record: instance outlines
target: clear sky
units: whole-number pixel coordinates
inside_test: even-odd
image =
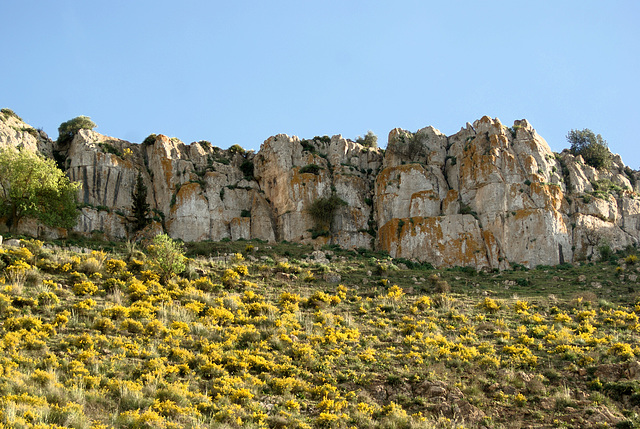
[[[352,139],[372,129],[384,147],[389,130],[399,127],[413,131],[431,125],[449,135],[484,115],[499,118],[508,127],[517,119],[526,118],[557,152],[568,146],[565,137],[570,129],[590,128],[608,141],[610,148],[634,169],[640,168],[640,150],[635,129],[640,120],[640,1],[625,1],[391,1],[282,1],[48,0],[3,1],[1,10],[0,107],[11,108],[31,125],[45,129],[55,140],[60,123],[79,115],[90,116],[98,125],[97,132],[139,143],[150,133],[162,133],[189,142],[207,139],[223,149],[235,144],[256,150],[267,137],[281,133],[303,137],[340,134]]]

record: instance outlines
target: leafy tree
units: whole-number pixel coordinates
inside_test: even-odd
[[[132,227],[134,232],[144,229],[149,224],[151,220],[149,216],[150,212],[150,206],[147,202],[147,188],[144,182],[140,171],[138,171],[136,183],[132,193],[132,212],[135,219],[134,219]]]
[[[166,234],[160,234],[154,237],[152,244],[148,246],[148,250],[152,263],[157,269],[163,281],[167,281],[172,277],[184,271],[186,267],[186,258],[182,246],[177,242],[173,240]]]
[[[585,162],[592,167],[600,169],[610,169],[612,162],[612,156],[607,144],[600,134],[596,135],[589,129],[571,130],[567,136],[567,140],[571,145],[570,150],[573,155],[581,155]]]
[[[58,129],[59,135],[57,141],[60,144],[64,144],[70,142],[73,138],[79,131],[83,129],[87,129],[91,130],[97,126],[89,117],[85,116],[79,116],[61,124]]]
[[[356,140],[357,143],[361,144],[366,147],[375,148],[377,148],[377,142],[378,138],[370,129],[364,137],[362,137],[358,136]]]
[[[7,226],[11,229],[17,228],[19,221],[24,217],[34,217],[47,226],[70,228],[75,225],[78,214],[76,203],[79,183],[72,183],[56,165],[55,161],[44,158],[33,152],[11,148],[0,150],[0,215],[7,216]]]

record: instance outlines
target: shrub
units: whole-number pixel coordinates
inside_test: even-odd
[[[181,245],[173,240],[167,234],[159,234],[153,239],[153,243],[147,248],[150,256],[150,261],[158,270],[162,280],[166,281],[170,278],[184,271],[186,267],[186,259]]]
[[[335,192],[330,195],[332,196],[317,199],[312,203],[308,210],[316,225],[315,231],[326,231],[330,230],[332,221],[336,211],[341,206],[347,206],[346,202],[337,196]]]
[[[635,255],[630,255],[625,258],[625,263],[629,265],[633,265],[637,263],[638,259],[639,258]]]
[[[602,243],[602,244],[598,246],[598,253],[599,251],[601,261],[609,261],[613,259],[614,257],[614,253],[609,244],[607,243]]]
[[[494,313],[498,311],[501,307],[499,303],[496,301],[488,297],[486,297],[483,302],[478,305],[478,307],[479,307],[490,313]]]
[[[300,167],[299,173],[302,174],[308,173],[316,175],[318,175],[320,170],[323,168],[316,164],[308,164],[301,168]]]
[[[90,118],[86,116],[79,116],[61,124],[58,129],[59,135],[57,140],[59,144],[69,143],[78,132],[83,129],[87,129],[91,130],[97,126]]]
[[[145,145],[151,145],[155,143],[157,136],[156,134],[151,134],[145,138],[142,144]]]
[[[244,160],[240,166],[241,167],[239,167],[243,174],[246,180],[253,180],[254,176],[254,164],[253,162],[248,160]]]
[[[126,264],[124,261],[117,259],[110,259],[105,262],[106,271],[110,274],[114,275],[119,273],[125,270],[126,268]]]
[[[77,283],[73,285],[72,289],[75,294],[79,296],[84,295],[92,295],[98,291],[98,287],[94,283],[90,281],[82,281],[84,282]]]
[[[596,135],[589,129],[580,130],[571,130],[567,136],[567,140],[571,145],[570,150],[572,154],[581,156],[587,164],[595,168],[602,169],[610,169],[612,162],[612,156],[607,144],[600,134]]]
[[[366,147],[373,148],[377,148],[377,141],[378,139],[376,135],[370,130],[369,130],[364,137],[357,136],[356,142]]]
[[[21,117],[20,117],[12,110],[8,108],[2,108],[0,111],[6,117],[13,117],[21,121],[23,121]]]
[[[242,155],[245,155],[246,152],[244,148],[237,144],[235,144],[228,148],[228,152],[231,154],[235,154],[238,153]]]

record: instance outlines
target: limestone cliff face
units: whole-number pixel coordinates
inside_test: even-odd
[[[319,242],[331,242],[346,247],[370,247],[373,237],[369,232],[369,224],[373,214],[372,199],[372,185],[377,171],[382,161],[381,151],[377,149],[365,149],[363,146],[338,136],[332,138],[316,139],[302,142],[295,136],[278,135],[268,139],[264,142],[255,158],[256,180],[270,202],[274,219],[277,240],[312,242],[312,231],[316,226],[309,212],[310,205],[317,199],[330,197],[334,193],[347,204],[339,208],[330,226],[332,236],[319,238]]]
[[[254,179],[245,176],[240,167],[244,162],[249,163],[254,156],[252,152],[244,154],[223,151],[205,142],[186,145],[179,140],[160,135],[147,144],[139,145],[107,137],[92,131],[82,130],[72,141],[67,153],[68,174],[72,179],[82,182],[81,201],[85,206],[81,221],[76,229],[86,233],[96,229],[106,232],[102,227],[105,223],[102,210],[107,209],[120,217],[120,228],[110,228],[108,235],[118,237],[127,236],[126,225],[132,202],[132,194],[137,174],[141,173],[148,191],[148,201],[156,216],[170,235],[188,241],[258,238],[271,241],[275,239],[268,206]]]
[[[376,200],[378,207],[378,246],[394,256],[427,260],[437,265],[470,265],[478,267],[504,268],[515,262],[530,266],[567,262],[586,257],[605,241],[617,249],[639,241],[637,195],[632,190],[636,186],[635,173],[631,174],[632,184],[619,157],[614,157],[614,167],[608,172],[597,171],[569,153],[554,154],[546,143],[525,120],[515,122],[512,128],[505,127],[499,121],[484,117],[447,139],[432,129],[419,130],[415,135],[399,130],[391,131],[385,163],[389,165],[378,177],[376,183]],[[594,185],[608,189],[591,196]],[[409,158],[406,154],[418,154]]]
[[[79,132],[67,147],[57,147],[48,137],[11,115],[3,115],[0,122],[0,146],[21,146],[58,158],[71,179],[83,183],[79,198],[82,208],[76,231],[87,234],[97,231],[115,239],[130,236],[132,193],[138,173],[142,174],[155,220],[149,231],[167,231],[172,237],[190,241],[234,239],[286,240],[320,245],[330,243],[349,248],[372,247],[388,251],[392,256],[427,261],[437,266],[466,266],[507,269],[513,262],[530,266],[576,261],[590,256],[604,242],[617,249],[640,241],[640,174],[625,167],[617,155],[610,171],[596,170],[566,151],[556,155],[525,119],[508,128],[486,116],[449,137],[430,126],[413,133],[399,129],[390,131],[387,150],[366,147],[337,135],[307,140],[280,134],[265,140],[257,154],[234,147],[224,151],[205,142],[186,144],[161,134],[139,145],[86,130]],[[309,209],[316,200],[333,196],[342,201],[321,235]]]

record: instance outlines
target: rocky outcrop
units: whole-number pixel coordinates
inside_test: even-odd
[[[264,142],[255,158],[255,173],[257,182],[271,204],[277,240],[311,242],[318,228],[309,211],[313,202],[320,198],[327,198],[334,194],[346,204],[339,207],[329,227],[328,236],[314,237],[320,242],[330,242],[346,247],[370,247],[373,239],[370,229],[373,213],[372,201],[373,193],[372,185],[382,161],[382,152],[378,149],[365,148],[361,145],[338,136],[301,141],[296,136],[277,135]]]
[[[0,114],[0,149],[8,147],[18,147],[33,151],[37,151],[46,156],[51,157],[53,152],[53,143],[44,131],[36,129],[30,125],[26,124],[22,119],[9,109],[1,109]]]
[[[81,201],[85,206],[83,217],[91,222],[80,222],[76,229],[85,233],[98,224],[103,225],[104,221],[84,213],[106,208],[120,216],[121,228],[110,228],[109,236],[122,237],[127,235],[126,226],[132,204],[132,191],[139,172],[148,190],[148,202],[154,211],[156,221],[161,223],[171,236],[189,241],[256,238],[273,241],[275,236],[269,217],[268,204],[253,177],[251,164],[254,156],[253,152],[223,151],[204,141],[188,145],[160,134],[141,145],[110,138],[88,130],[82,130],[76,135],[66,153],[68,172],[71,179],[82,182]]]
[[[78,198],[83,207],[75,231],[86,234],[100,232],[111,238],[130,237],[132,192],[138,174],[142,174],[155,221],[149,230],[163,230],[184,241],[258,239],[269,241],[283,240],[317,244],[335,244],[349,248],[375,248],[388,251],[391,256],[426,261],[438,266],[467,266],[504,269],[515,263],[531,266],[557,264],[592,257],[604,243],[615,249],[640,241],[640,206],[638,173],[626,168],[618,155],[609,171],[595,170],[567,151],[555,154],[525,119],[508,128],[488,116],[469,124],[450,137],[429,126],[414,133],[399,129],[391,130],[386,151],[364,146],[338,135],[305,140],[281,134],[266,139],[257,154],[235,146],[225,151],[203,141],[186,145],[177,139],[158,134],[139,145],[83,129],[66,147],[56,147],[44,133],[33,130],[14,115],[3,114],[0,129],[0,146],[20,146],[55,156],[71,179],[83,184]],[[315,202],[332,198],[334,204],[322,223],[314,212]]]
[[[635,178],[616,156],[612,170],[605,172],[596,170],[568,152],[554,154],[546,143],[525,120],[515,122],[512,128],[505,127],[496,119],[485,117],[447,138],[430,129],[428,134],[422,130],[415,134],[394,130],[390,134],[386,158],[394,161],[378,177],[376,184],[379,231],[378,245],[393,256],[423,259],[438,265],[469,265],[477,267],[505,268],[515,262],[529,266],[568,262],[594,254],[598,246],[607,243],[616,248],[636,243],[640,237],[637,221],[639,210],[634,190]],[[442,174],[433,168],[443,164]],[[601,190],[594,194],[594,184]],[[413,158],[404,154],[417,153]]]

